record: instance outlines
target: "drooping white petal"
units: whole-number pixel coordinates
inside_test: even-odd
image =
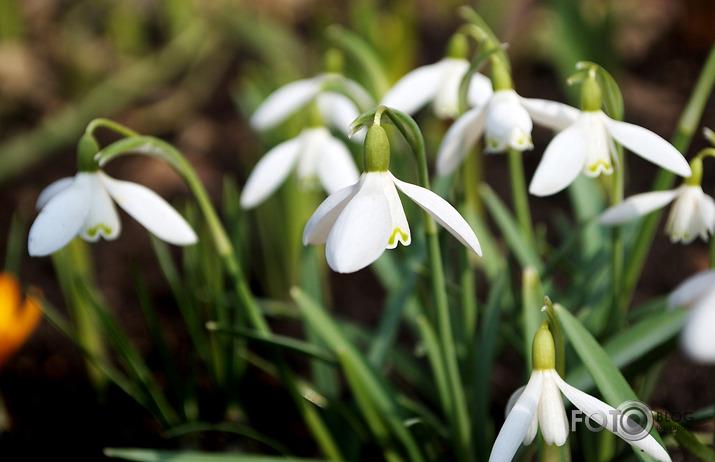
[[[547,370],[543,372],[543,382],[541,394],[537,410],[537,413],[543,439],[548,444],[555,444],[560,447],[565,443],[569,431],[567,418],[560,390],[553,378],[552,370]]]
[[[599,218],[599,223],[610,226],[621,224],[631,220],[645,215],[663,207],[675,199],[678,194],[678,189],[673,190],[659,191],[637,194],[628,198],[621,203],[606,210]]]
[[[74,183],[49,199],[40,212],[30,229],[28,239],[28,251],[31,256],[45,256],[53,253],[68,244],[79,232],[89,212],[89,203],[91,198],[86,177],[78,175]]]
[[[699,235],[704,235],[707,240],[707,228],[701,217],[698,207],[699,198],[704,195],[701,186],[690,186],[684,185],[678,188],[679,193],[671,209],[666,225],[666,229],[671,238],[671,242],[680,242],[687,244],[693,241]]]
[[[668,299],[668,304],[671,309],[678,307],[691,307],[700,299],[715,288],[715,271],[711,270],[694,275],[689,278],[676,287],[670,295]]]
[[[601,111],[600,115],[613,138],[619,143],[632,152],[653,163],[684,177],[692,176],[692,172],[688,163],[680,152],[663,138],[651,131],[636,125],[618,121],[611,119]]]
[[[523,445],[529,445],[534,439],[537,433],[538,429],[538,416],[535,414],[532,419],[526,434],[523,441]],[[507,403],[505,415],[508,416],[514,406],[518,400],[521,396],[526,386],[522,386],[515,391],[510,397]]]
[[[335,138],[328,134],[319,148],[320,149],[317,161],[317,174],[324,189],[331,194],[347,186],[353,185],[359,181],[359,173],[350,152],[343,142]]]
[[[255,166],[246,183],[241,194],[240,205],[245,209],[250,209],[261,203],[283,183],[293,168],[297,160],[300,153],[301,141],[299,136],[279,144],[266,153]]]
[[[492,82],[489,78],[480,73],[474,73],[471,78],[467,97],[468,103],[472,106],[483,106],[487,104],[493,95]]]
[[[702,193],[698,199],[697,207],[700,214],[700,217],[704,226],[703,233],[701,237],[707,241],[709,233],[711,235],[715,233],[715,200],[709,195]]]
[[[690,357],[696,361],[704,363],[715,363],[715,337],[713,334],[713,326],[715,326],[715,291],[711,290],[709,294],[695,304],[692,310],[681,333],[681,342],[684,352]]]
[[[81,174],[86,179],[88,186],[88,194],[90,195],[89,210],[84,223],[79,233],[80,237],[90,242],[96,242],[102,237],[108,240],[113,240],[117,238],[121,231],[121,223],[116,208],[109,195],[102,180],[102,171],[91,173],[77,173],[78,181]]]
[[[191,227],[179,213],[161,197],[145,186],[131,182],[116,180],[101,172],[99,172],[102,183],[116,203],[150,232],[159,238],[169,243],[177,245],[188,245],[197,242],[197,236]]]
[[[407,114],[412,115],[434,98],[442,81],[442,76],[444,67],[444,63],[441,61],[436,63],[420,67],[410,72],[397,81],[393,86],[384,96],[380,104],[389,107],[399,110]]]
[[[411,241],[411,235],[409,225],[403,207],[396,189],[395,188],[394,178],[391,173],[386,175],[382,175],[384,192],[390,209],[391,221],[391,234],[387,244],[388,249],[396,248],[399,241],[406,246],[410,245]]]
[[[490,455],[489,462],[511,462],[529,429],[532,421],[535,416],[542,389],[543,379],[543,371],[533,371],[530,379],[525,389],[507,417],[496,439]]]
[[[304,245],[311,244],[325,244],[333,226],[347,204],[354,196],[360,188],[364,179],[364,174],[358,183],[354,185],[346,187],[330,195],[321,203],[308,221],[305,227],[302,240]]]
[[[530,193],[539,196],[545,196],[554,194],[562,190],[574,181],[583,168],[586,161],[588,139],[587,134],[581,125],[576,123],[556,135],[547,147],[531,181],[529,188]]]
[[[383,188],[382,172],[369,172],[364,174],[360,188],[352,199],[347,203],[335,222],[328,236],[326,247],[326,258],[329,265],[335,272],[346,273],[355,272],[367,266],[376,260],[385,250],[392,231],[390,208]]]
[[[289,83],[279,88],[268,96],[255,111],[250,119],[250,125],[257,130],[265,130],[274,127],[305,105],[319,92],[326,76],[318,76],[313,78],[300,80]]]
[[[464,245],[477,254],[481,256],[481,248],[478,240],[472,229],[459,212],[444,199],[438,195],[427,189],[401,181],[390,174],[396,186],[411,199],[427,212],[441,225],[446,229]]]
[[[333,92],[322,92],[316,96],[316,102],[318,109],[326,124],[343,133],[347,136],[351,122],[361,114],[358,109],[351,99],[344,95]]]
[[[496,153],[501,152],[510,147],[520,151],[528,150],[533,148],[531,137],[533,123],[527,111],[522,105],[518,96],[513,90],[501,90],[494,93],[488,105],[486,123],[486,152]]]
[[[457,117],[459,113],[459,88],[461,81],[469,67],[469,63],[464,59],[446,58],[440,61],[441,71],[441,81],[434,96],[433,105],[434,112],[437,118],[442,119],[452,119]]]
[[[301,186],[307,189],[312,189],[317,187],[318,175],[318,161],[326,142],[332,136],[326,127],[321,126],[303,129],[298,137],[300,143],[296,169],[297,178]]]
[[[483,133],[485,128],[487,112],[485,106],[481,106],[467,111],[454,122],[447,131],[442,141],[437,154],[436,164],[437,174],[442,176],[451,174],[464,159]]]
[[[36,202],[36,208],[39,212],[47,203],[50,199],[58,194],[62,191],[68,188],[74,183],[75,177],[66,177],[55,181],[43,189],[39,196]]]
[[[613,162],[617,161],[616,149],[602,117],[603,111],[583,111],[575,124],[579,126],[585,131],[587,139],[586,150],[586,159],[583,171],[584,174],[591,177],[596,177],[602,174],[610,175],[613,171]]]
[[[526,98],[520,97],[521,104],[525,107],[534,122],[547,128],[558,131],[565,129],[576,121],[580,114],[579,110],[571,106],[559,102],[542,99]]]
[[[563,381],[554,370],[552,374],[555,381],[567,399],[587,416],[620,437],[629,444],[635,447],[642,452],[660,461],[672,461],[665,450],[650,434],[646,434],[642,428],[638,431],[638,424],[611,406],[579,390]]]

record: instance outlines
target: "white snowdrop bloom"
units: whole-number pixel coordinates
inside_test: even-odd
[[[522,151],[534,148],[530,137],[534,121],[548,128],[559,130],[564,128],[575,120],[579,111],[567,105],[553,101],[520,97],[512,88],[495,91],[486,104],[470,109],[460,116],[448,130],[439,148],[437,156],[437,174],[448,175],[454,171],[482,136],[484,133],[486,140],[485,152],[498,153],[510,148]]]
[[[562,190],[572,183],[580,173],[593,177],[603,174],[611,174],[617,161],[615,142],[650,162],[684,177],[689,177],[692,172],[686,160],[669,142],[653,132],[637,125],[611,119],[601,109],[601,91],[594,79],[587,79],[584,83],[584,111],[576,111],[577,117],[573,123],[555,136],[547,147],[528,189],[530,193],[539,196],[552,195]]]
[[[459,114],[459,86],[469,68],[469,62],[465,59],[447,57],[435,63],[419,67],[402,77],[384,96],[380,104],[385,106],[394,108],[408,114],[412,115],[424,106],[431,102],[435,115],[440,119],[455,119]],[[481,106],[488,101],[492,93],[490,78],[476,72],[471,78],[466,101],[473,106]]]
[[[499,433],[490,454],[490,462],[511,461],[522,443],[527,445],[532,442],[540,427],[542,436],[547,444],[561,446],[565,443],[568,436],[569,426],[561,393],[585,415],[644,453],[660,461],[671,461],[670,457],[654,438],[635,422],[620,411],[590,395],[589,395],[564,382],[555,369],[555,361],[553,340],[545,321],[534,338],[534,369],[528,382],[509,411],[506,420]]]
[[[389,171],[389,144],[384,129],[378,125],[372,125],[368,131],[365,143],[366,172],[361,175],[359,181],[332,194],[318,207],[306,225],[303,235],[303,244],[326,244],[326,258],[329,265],[335,272],[346,273],[358,271],[375,261],[387,248],[395,248],[398,242],[408,246],[411,241],[411,232],[397,190],[401,191],[428,213],[469,249],[481,256],[481,249],[476,235],[461,215],[444,199],[425,188],[398,180]]]
[[[681,334],[681,344],[684,351],[690,358],[703,363],[715,363],[715,336],[713,336],[713,326],[715,326],[715,271],[711,270],[692,276],[678,286],[669,297],[668,302],[671,309],[678,307],[687,307],[691,310]]]
[[[349,150],[342,141],[332,136],[326,127],[316,127],[303,130],[298,136],[277,145],[262,157],[252,171],[241,194],[240,203],[244,209],[250,209],[261,203],[284,182],[292,171],[296,169],[298,180],[304,185],[311,185],[317,180],[329,194],[358,181],[359,174]]]
[[[254,129],[263,131],[276,126],[305,106],[314,101],[326,124],[338,130],[347,134],[348,126],[361,112],[354,101],[358,102],[361,107],[367,107],[372,106],[372,99],[364,88],[357,83],[338,74],[326,73],[312,78],[295,81],[278,88],[265,99],[254,112],[250,119],[250,124]],[[350,97],[332,90],[334,86],[340,86]]]
[[[121,230],[121,224],[113,201],[157,237],[172,244],[187,245],[197,242],[197,236],[182,216],[162,198],[146,187],[135,183],[113,179],[98,169],[92,172],[82,171],[71,177],[61,179],[51,184],[42,191],[37,201],[37,207],[40,212],[29,231],[28,248],[30,256],[46,256],[62,248],[78,235],[89,242],[96,242],[101,237],[110,240],[117,239]]]
[[[619,225],[635,218],[643,216],[667,205],[673,202],[666,225],[666,230],[670,237],[672,242],[690,243],[699,236],[706,241],[715,230],[715,202],[712,197],[704,193],[700,184],[690,184],[686,183],[675,189],[638,194],[630,197],[621,203],[606,210],[599,219],[600,223],[606,225]]]

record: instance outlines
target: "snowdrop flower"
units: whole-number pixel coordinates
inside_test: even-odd
[[[282,184],[293,170],[297,170],[297,178],[302,185],[311,185],[317,179],[325,190],[330,194],[357,181],[359,174],[349,151],[343,142],[332,136],[326,127],[316,127],[303,130],[298,136],[282,143],[273,148],[261,158],[254,168],[245,185],[240,198],[240,204],[245,209],[253,208],[262,202]]]
[[[547,100],[522,98],[514,91],[512,82],[505,65],[495,58],[492,62],[492,80],[494,91],[485,103],[469,110],[459,117],[446,133],[437,155],[437,174],[447,175],[453,172],[484,133],[486,138],[485,149],[486,153],[500,153],[510,148],[520,151],[528,150],[533,148],[531,137],[533,125],[532,120],[549,128],[559,130],[569,125],[576,117],[578,112],[575,108],[556,102]]]
[[[580,172],[593,178],[601,174],[611,174],[617,160],[614,140],[641,157],[657,165],[684,177],[691,176],[691,170],[684,158],[671,144],[656,134],[639,126],[611,119],[601,109],[601,89],[594,78],[587,78],[584,82],[582,97],[582,110],[572,124],[556,135],[546,149],[529,187],[529,193],[539,196],[552,195],[564,189],[575,180]]]
[[[55,181],[43,190],[37,200],[37,207],[40,212],[29,231],[28,248],[30,256],[46,256],[62,248],[78,235],[89,242],[97,242],[101,236],[108,240],[117,239],[121,230],[121,223],[112,199],[124,210],[157,237],[172,244],[187,245],[197,242],[197,236],[181,215],[159,196],[148,188],[135,183],[113,179],[100,170],[88,171],[81,170],[73,177],[68,177]]]
[[[398,193],[398,189],[419,205],[469,249],[480,255],[481,250],[477,237],[462,216],[446,201],[434,193],[424,188],[400,181],[389,172],[389,143],[384,129],[376,124],[371,126],[367,133],[364,150],[366,170],[356,184],[344,188],[330,195],[316,210],[306,225],[303,235],[303,244],[326,244],[326,260],[333,270],[342,273],[355,272],[371,264],[388,248],[395,248],[398,242],[408,246],[411,241],[410,229]]]
[[[384,95],[381,104],[401,111],[411,115],[427,104],[431,102],[436,116],[440,119],[455,119],[459,114],[459,87],[462,80],[469,68],[469,63],[466,59],[460,58],[447,57],[435,63],[417,68],[404,76]],[[492,93],[490,80],[482,74],[476,73],[471,78],[467,98],[468,103],[473,106],[482,106],[488,101]]]
[[[246,209],[253,208],[262,202],[285,181],[293,169],[297,168],[298,180],[304,185],[314,184],[316,178],[329,194],[357,181],[359,174],[346,145],[339,139],[335,138],[325,126],[303,129],[298,136],[276,146],[260,159],[247,181],[240,200],[241,206]],[[316,77],[292,82],[273,92],[256,110],[249,121],[256,130],[264,130],[274,127],[301,108],[314,101],[319,115],[327,125],[346,132],[350,123],[361,113],[352,99],[331,89],[339,87],[350,94],[352,98],[368,106],[371,102],[369,95],[359,84],[338,74],[323,74]]]
[[[715,339],[712,329],[715,324],[715,271],[711,270],[692,276],[678,286],[671,294],[668,299],[668,304],[671,309],[682,306],[690,308],[691,312],[681,333],[681,344],[685,353],[694,360],[705,363],[715,363]]]
[[[569,426],[562,397],[562,393],[584,414],[642,452],[660,461],[671,461],[670,457],[651,435],[620,411],[566,383],[555,370],[555,355],[553,339],[545,321],[535,335],[533,346],[533,372],[527,384],[509,412],[492,449],[489,461],[511,461],[522,443],[531,444],[540,426],[542,436],[547,444],[561,446],[565,443],[568,436]]]

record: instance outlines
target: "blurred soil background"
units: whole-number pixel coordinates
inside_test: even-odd
[[[324,28],[336,22],[375,45],[392,82],[414,67],[440,60],[449,37],[460,24],[456,1],[398,0],[376,1],[268,0],[1,0],[0,11],[0,253],[19,274],[24,285],[39,288],[54,306],[65,309],[50,258],[29,258],[24,241],[8,244],[12,222],[25,234],[36,214],[34,204],[41,189],[56,179],[75,174],[75,144],[88,122],[95,117],[108,117],[138,131],[170,141],[187,155],[218,205],[221,201],[224,175],[233,176],[240,186],[267,146],[247,125],[247,117],[268,92],[291,80],[313,76],[322,71],[322,55],[331,44]],[[598,62],[614,75],[624,94],[627,119],[669,138],[715,37],[715,3],[709,0],[509,0],[472,3],[509,47],[517,90],[522,96],[554,99],[579,104],[563,83],[578,59]],[[102,460],[102,448],[113,446],[175,447],[176,441],[164,437],[146,411],[113,386],[99,396],[91,385],[79,350],[49,323],[44,321],[28,342],[0,372],[0,388],[6,409],[6,431],[0,435],[0,456],[5,460],[35,460],[67,454],[72,460]],[[123,235],[116,241],[91,245],[97,281],[105,298],[150,365],[155,357],[138,304],[131,271],[138,268],[162,314],[162,322],[177,359],[189,354],[190,346],[144,230],[122,212]],[[634,303],[665,294],[689,275],[708,267],[707,246],[700,241],[688,246],[673,245],[660,230]],[[668,360],[651,404],[684,413],[712,404],[709,370],[677,355]],[[106,169],[113,176],[142,183],[178,205],[190,198],[187,189],[173,171],[158,162],[137,156],[117,160]],[[360,297],[379,298],[368,283],[354,287],[341,275],[336,282],[352,289],[334,292],[334,309],[371,326],[380,313],[366,308]],[[652,165],[629,155],[626,195],[647,191],[656,172]],[[507,357],[494,371],[495,410],[519,384]],[[549,199],[531,198],[535,221],[548,223],[553,214],[567,210],[564,194]],[[506,199],[510,196],[502,157],[487,157],[485,179]],[[289,415],[268,413],[262,425],[299,442],[303,435]],[[535,150],[525,156],[527,176],[531,176],[551,135],[537,127],[534,133]],[[279,414],[283,403],[265,382],[246,385],[246,392],[256,393]],[[712,195],[715,167],[706,159],[703,188]],[[715,105],[709,103],[701,126],[715,127]],[[706,145],[698,132],[687,157]],[[101,131],[102,142],[114,141],[113,134]],[[350,281],[370,280],[364,271]],[[221,448],[221,439],[201,443]],[[304,442],[308,455],[312,444]]]

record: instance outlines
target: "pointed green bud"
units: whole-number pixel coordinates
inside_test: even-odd
[[[455,33],[451,38],[448,44],[446,56],[450,58],[459,59],[466,59],[468,52],[469,47],[467,38],[464,34],[460,33]]]
[[[364,163],[365,171],[370,172],[384,172],[389,169],[390,155],[390,147],[388,138],[384,128],[377,124],[373,124],[368,129],[364,145]]]
[[[697,156],[691,160],[689,164],[692,172],[692,175],[684,180],[684,184],[688,186],[701,186],[702,177],[703,173],[703,169],[702,158],[699,156]]]
[[[593,112],[601,110],[602,104],[602,92],[600,86],[594,77],[589,77],[583,81],[581,97],[581,110],[587,112]]]
[[[497,56],[493,54],[491,61],[492,62],[491,69],[491,74],[492,86],[494,91],[507,90],[513,90],[513,82],[508,68],[504,62]]]
[[[532,362],[534,370],[544,370],[555,369],[555,348],[553,338],[546,321],[543,321],[534,338],[532,348]]]
[[[100,149],[98,144],[94,137],[89,133],[84,133],[78,142],[77,153],[77,161],[78,171],[83,172],[94,172],[99,170],[99,164],[95,159],[96,154],[98,153]]]

